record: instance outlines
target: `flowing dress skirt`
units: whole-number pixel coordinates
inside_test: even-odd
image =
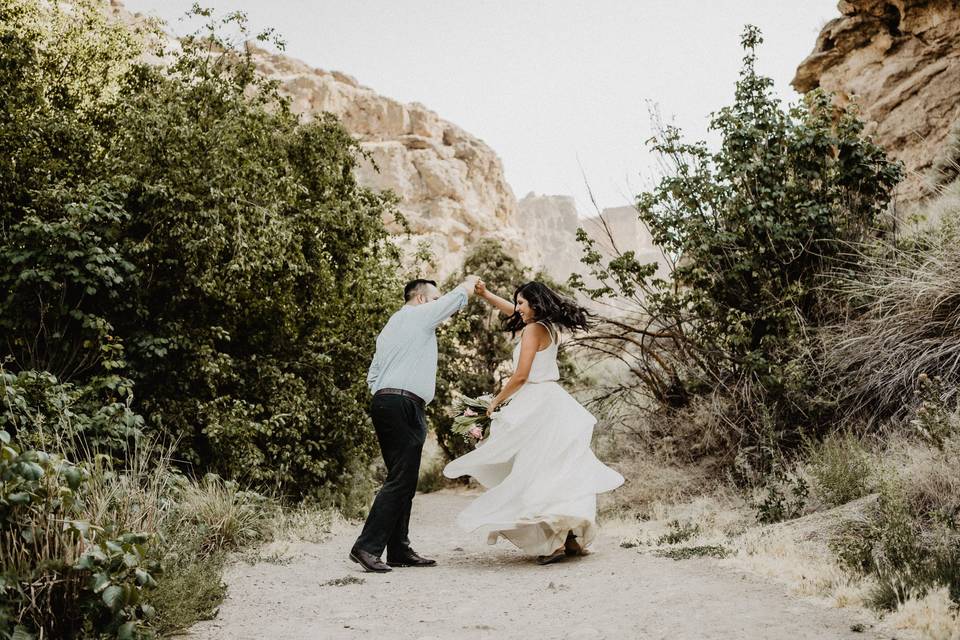
[[[575,534],[581,546],[586,547],[596,536],[596,495],[614,489],[624,482],[623,476],[598,461],[590,447],[595,418],[556,382],[527,383],[515,393],[509,404],[495,414],[488,438],[473,451],[449,463],[444,470],[444,475],[451,478],[470,475],[488,490],[472,502],[457,518],[458,525],[469,531],[481,531],[487,534],[487,542],[492,545],[502,536],[530,555],[546,555],[563,546],[568,532]]]

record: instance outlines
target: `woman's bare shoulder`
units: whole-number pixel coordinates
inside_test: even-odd
[[[545,325],[537,322],[533,322],[525,326],[521,334],[521,342],[535,342],[538,346],[538,350],[550,341],[550,335],[548,330]]]

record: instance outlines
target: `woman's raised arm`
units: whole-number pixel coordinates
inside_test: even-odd
[[[510,316],[514,314],[516,309],[515,305],[511,302],[497,295],[486,289],[484,282],[481,280],[476,283],[475,290],[476,294],[490,304],[500,311],[503,315]]]

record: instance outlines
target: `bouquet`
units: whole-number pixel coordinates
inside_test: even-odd
[[[453,421],[452,432],[463,437],[465,441],[480,440],[486,437],[492,420],[486,413],[493,396],[485,395],[474,398],[455,392],[452,408],[456,414]],[[507,402],[499,406],[504,407]]]

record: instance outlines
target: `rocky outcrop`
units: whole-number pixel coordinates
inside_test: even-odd
[[[801,64],[792,83],[799,92],[807,92],[819,87],[836,94],[836,101],[842,105],[853,101],[860,106],[862,117],[870,123],[868,131],[891,155],[904,163],[908,174],[898,193],[900,203],[914,204],[929,196],[944,179],[937,167],[952,164],[943,160],[943,152],[951,146],[950,131],[960,115],[960,2],[954,0],[840,0],[838,7],[842,15],[825,25],[817,40],[815,50]]]
[[[541,265],[540,247],[522,241],[516,199],[505,178],[501,161],[494,151],[479,139],[419,104],[405,104],[378,94],[345,74],[317,69],[295,59],[263,50],[254,50],[254,60],[264,74],[279,81],[281,90],[291,98],[293,111],[306,116],[326,112],[333,113],[358,140],[370,157],[361,164],[356,174],[361,183],[377,190],[392,190],[399,198],[399,207],[410,226],[413,236],[401,241],[412,248],[425,241],[436,258],[439,275],[443,277],[459,266],[468,244],[480,238],[495,238],[527,265]]]
[[[564,283],[569,275],[583,267],[580,261],[580,247],[576,240],[576,232],[580,221],[573,197],[560,195],[537,195],[531,192],[519,201],[520,226],[526,240],[541,248],[542,254],[541,268],[554,279]]]
[[[406,104],[381,95],[342,72],[321,70],[291,57],[268,51],[247,43],[260,72],[279,82],[280,91],[290,97],[292,110],[305,118],[324,112],[335,114],[368,154],[357,169],[358,182],[377,191],[390,190],[399,197],[398,207],[409,225],[410,237],[391,217],[386,221],[402,246],[412,250],[426,243],[436,261],[435,277],[444,278],[460,265],[467,246],[480,238],[494,238],[527,266],[542,267],[540,246],[522,240],[517,201],[505,178],[501,159],[484,142],[417,103]],[[130,26],[146,20],[142,15],[129,13],[120,0],[104,0],[109,11]],[[171,36],[166,45],[175,48],[178,42]],[[165,64],[163,59],[150,57],[150,63]]]
[[[564,283],[572,272],[585,275],[585,266],[581,263],[582,247],[575,241],[577,228],[583,228],[596,243],[597,249],[608,258],[627,251],[633,251],[642,262],[662,262],[662,254],[654,245],[649,232],[639,219],[636,209],[631,206],[604,209],[599,216],[580,218],[573,198],[568,196],[551,196],[529,193],[519,201],[521,227],[526,238],[542,249],[543,268],[552,278]]]

